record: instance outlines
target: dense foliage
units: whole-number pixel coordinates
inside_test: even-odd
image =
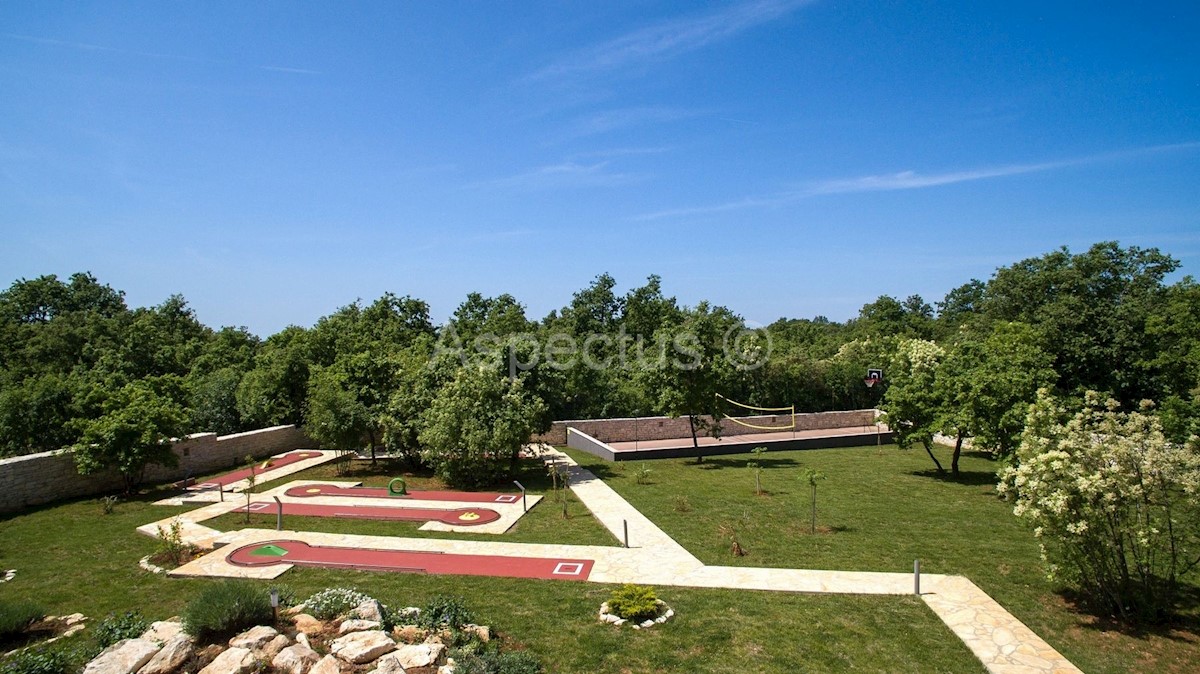
[[[1200,451],[1167,441],[1156,417],[1138,412],[1121,412],[1117,403],[1089,391],[1083,408],[1060,422],[1065,413],[1045,390],[1030,409],[1028,424],[1017,452],[1018,464],[1003,471],[1000,491],[1013,495],[1015,514],[1032,525],[1051,573],[1074,586],[1097,611],[1132,621],[1158,621],[1175,607],[1182,577],[1200,564]]]
[[[503,476],[517,436],[561,419],[662,414],[688,418],[698,434],[713,433],[712,418],[740,412],[714,394],[760,407],[794,404],[800,412],[881,407],[905,444],[923,445],[939,433],[1011,457],[1037,389],[1049,385],[1059,397],[1079,399],[1085,390],[1103,391],[1131,409],[1142,399],[1154,400],[1167,437],[1181,443],[1200,428],[1200,288],[1191,278],[1166,283],[1179,263],[1159,251],[1104,242],[1078,254],[1062,249],[999,269],[988,281],[971,280],[932,305],[919,296],[877,298],[844,324],[826,319],[781,319],[757,331],[730,309],[701,302],[689,307],[664,294],[658,276],[620,295],[613,277],[603,274],[542,320],[530,320],[517,298],[471,293],[443,326],[434,326],[424,301],[388,293],[373,302],[347,304],[308,328],[292,326],[263,340],[239,328],[211,329],[199,323],[181,296],[172,296],[156,307],[130,309],[120,293],[86,273],[18,281],[0,295],[0,456],[75,446],[81,471],[115,468],[135,487],[147,464],[171,462],[165,440],[190,432],[226,433],[277,424],[300,424],[325,447],[402,456],[413,466],[424,463],[465,484]],[[885,369],[883,383],[867,388],[862,377],[871,366]]]
[[[241,631],[260,624],[270,624],[274,617],[268,587],[248,581],[232,579],[206,585],[187,606],[181,616],[185,632],[202,640],[231,636]]]

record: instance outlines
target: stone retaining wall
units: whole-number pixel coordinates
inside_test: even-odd
[[[64,499],[88,496],[117,491],[124,487],[119,473],[107,471],[82,477],[77,472],[72,451],[67,449],[9,458],[0,460],[0,513]],[[217,437],[214,433],[195,434],[174,444],[173,449],[180,460],[177,468],[151,466],[146,473],[146,483],[173,481],[195,475],[212,472],[240,465],[247,455],[262,458],[294,449],[313,448],[318,446],[295,426],[288,425]]]
[[[567,445],[567,426],[573,427],[602,442],[621,442],[691,437],[688,417],[673,418],[665,417],[631,418],[554,421],[549,432],[532,437],[532,441],[558,445]],[[796,430],[810,430],[853,427],[858,426],[874,426],[877,411],[872,409],[795,414]],[[727,419],[722,419],[722,435],[765,433],[790,429],[790,414],[738,417],[739,421],[769,428],[758,429],[746,427]]]

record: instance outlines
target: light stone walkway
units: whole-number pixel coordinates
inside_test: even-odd
[[[250,485],[249,479],[243,479],[224,486],[221,490],[216,489],[199,491],[188,491],[179,495],[156,501],[154,505],[181,505],[227,501],[231,499],[238,500],[230,492],[244,492]],[[289,450],[276,455],[267,460],[279,458],[295,451],[320,452],[321,456],[305,459],[279,467],[261,471],[256,474],[256,484],[260,485],[269,481],[273,481],[334,460],[339,458],[338,452],[330,450],[306,450]]]
[[[904,595],[913,593],[913,578],[910,574],[739,567],[705,566],[607,485],[563,453],[544,445],[531,449],[544,460],[554,461],[570,475],[572,491],[619,541],[628,525],[630,548],[618,547],[532,544],[469,540],[421,539],[248,529],[221,535],[194,522],[203,521],[203,511],[228,504],[216,504],[179,517],[185,520],[185,540],[192,531],[217,547],[230,546],[235,549],[247,544],[282,538],[299,540],[315,545],[521,557],[557,557],[594,559],[589,581],[601,583],[634,583],[704,588],[724,588],[790,592]],[[960,638],[992,674],[1067,674],[1081,671],[965,577],[923,573],[921,599]],[[230,565],[223,554],[209,554],[169,573],[173,576],[221,576],[274,578],[292,568],[288,565],[252,568]],[[150,535],[158,522],[138,529]]]

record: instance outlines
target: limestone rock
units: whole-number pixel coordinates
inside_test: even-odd
[[[272,667],[283,674],[307,674],[321,659],[319,655],[308,646],[298,643],[281,650],[271,661]]]
[[[396,642],[382,631],[367,631],[363,632],[354,632],[338,638],[330,643],[330,652],[341,659],[354,664],[364,664],[372,661],[396,649]]]
[[[272,627],[266,626],[256,626],[232,638],[229,642],[230,648],[243,648],[249,650],[256,650],[260,649],[277,636],[280,635],[278,631]]]
[[[311,649],[312,646],[307,635],[302,632],[296,633],[296,643]]]
[[[152,657],[148,663],[138,670],[138,674],[174,674],[185,662],[191,658],[195,651],[195,645],[192,637],[186,634],[178,633],[167,640],[160,651]]]
[[[285,648],[292,645],[292,640],[286,635],[280,634],[256,651],[256,655],[262,659],[269,661]]]
[[[301,613],[292,618],[298,631],[310,636],[316,634],[318,634],[324,630],[325,626],[323,622],[308,614]]]
[[[404,625],[395,627],[393,632],[399,640],[408,643],[418,643],[423,642],[428,635],[428,631],[415,625]]]
[[[340,660],[332,655],[327,655],[309,670],[309,674],[341,674],[342,669],[342,665]]]
[[[132,674],[149,662],[160,649],[159,645],[151,641],[140,639],[124,639],[110,646],[85,666],[82,674]]]
[[[375,663],[376,667],[367,674],[406,674],[405,670],[395,655],[389,654],[381,658]]]
[[[461,626],[461,631],[465,633],[473,636],[481,642],[486,643],[490,641],[490,627],[485,625],[465,624]]]
[[[243,647],[232,647],[219,655],[208,665],[201,670],[199,674],[247,674],[256,668],[256,660],[251,650]]]
[[[183,626],[181,622],[173,621],[154,621],[150,626],[139,638],[155,642],[161,644],[165,644],[179,634],[183,633]]]
[[[427,642],[420,644],[407,644],[399,648],[392,657],[396,658],[404,669],[434,666],[442,656],[445,650],[444,644]]]
[[[353,632],[372,630],[379,630],[381,627],[381,623],[375,620],[359,619],[349,619],[342,622],[339,627],[339,634],[344,635]]]
[[[374,621],[379,623],[383,623],[383,611],[382,606],[378,601],[368,598],[349,613],[349,617],[358,619]]]

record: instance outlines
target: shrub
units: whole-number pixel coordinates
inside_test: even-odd
[[[1085,408],[1061,423],[1065,414],[1046,390],[1041,392],[1029,412],[1026,427],[1016,454],[1018,465],[1002,471],[999,491],[1015,499],[1014,513],[1033,527],[1051,576],[1068,582],[1094,610],[1130,621],[1158,621],[1168,616],[1180,594],[1179,579],[1200,564],[1200,452],[1166,441],[1157,418],[1150,413],[1119,413],[1116,404],[1088,391]]]
[[[145,632],[149,623],[136,611],[129,611],[122,614],[110,614],[103,619],[95,629],[94,635],[97,642],[102,648],[113,644],[123,639],[136,638]]]
[[[42,607],[32,602],[24,601],[10,601],[0,600],[0,640],[5,640],[20,634],[33,623],[46,615]]]
[[[449,654],[455,661],[455,674],[541,674],[543,668],[537,658],[523,651],[517,651],[504,653],[493,650],[486,650],[478,652],[473,652],[456,649]]]
[[[654,589],[650,587],[626,584],[620,588],[613,591],[608,601],[609,611],[621,618],[634,622],[639,622],[657,617],[659,607]]]
[[[190,556],[196,553],[198,549],[193,544],[185,542],[182,535],[182,522],[178,519],[174,519],[165,530],[160,524],[157,528],[158,538],[158,544],[152,559],[159,562],[175,567],[182,565]]]
[[[474,623],[475,618],[472,612],[466,607],[463,599],[458,597],[436,596],[420,611],[417,624],[428,629],[437,629],[441,627],[446,627],[455,630],[465,624]]]
[[[30,648],[20,651],[0,663],[0,674],[73,674],[75,667],[66,653],[59,649],[51,649],[47,648],[35,649]]]
[[[321,620],[330,620],[342,615],[358,606],[362,603],[372,598],[353,589],[343,588],[328,588],[309,597],[304,603],[306,612]]]
[[[227,580],[206,586],[197,597],[188,604],[182,615],[184,628],[187,633],[201,639],[230,635],[259,624],[271,624],[274,616],[267,590],[249,581]]]

